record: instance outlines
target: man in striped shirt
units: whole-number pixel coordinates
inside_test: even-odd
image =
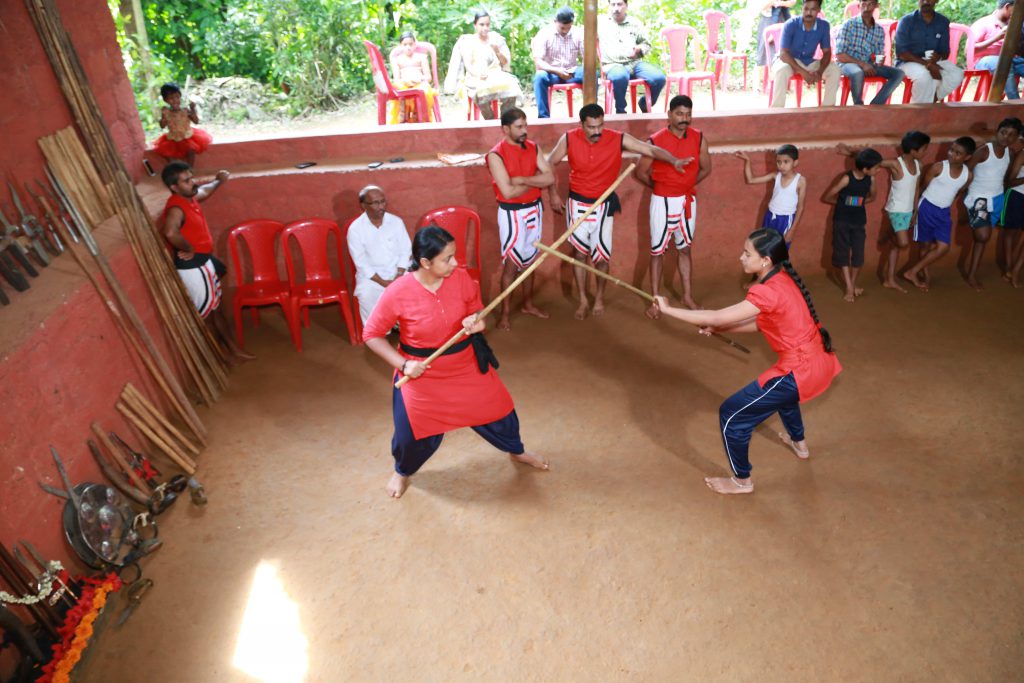
[[[882,63],[886,55],[885,30],[874,21],[874,13],[878,7],[878,0],[859,0],[860,15],[846,21],[841,27],[836,40],[836,58],[839,63],[842,74],[849,79],[854,104],[859,105],[863,104],[863,88],[866,75],[885,78],[886,82],[869,104],[876,105],[885,104],[893,92],[902,82],[904,73],[900,70]]]
[[[563,7],[557,13],[553,24],[539,31],[532,41],[532,55],[537,69],[533,82],[539,118],[550,118],[549,89],[552,85],[571,83],[582,83],[584,74],[581,62],[583,53],[583,32],[574,27],[575,13],[570,7]]]

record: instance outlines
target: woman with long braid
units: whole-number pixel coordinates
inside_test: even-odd
[[[720,407],[720,421],[725,449],[733,477],[705,478],[706,485],[719,494],[753,493],[748,447],[753,428],[778,411],[786,431],[778,435],[801,460],[809,457],[799,405],[823,392],[842,369],[832,349],[829,333],[820,324],[809,293],[790,262],[785,240],[778,231],[759,229],[749,235],[740,258],[744,271],[757,276],[757,283],[751,287],[743,301],[720,310],[692,310],[671,307],[663,296],[656,297],[659,308],[667,315],[702,327],[701,332],[707,334],[717,331],[761,332],[778,356],[778,361],[755,380],[727,399]]]

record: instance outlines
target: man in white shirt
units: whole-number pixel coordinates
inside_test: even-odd
[[[411,241],[403,221],[395,215],[386,212],[387,200],[382,189],[371,184],[360,191],[359,200],[365,212],[349,226],[347,238],[348,250],[356,272],[354,295],[358,298],[360,313],[363,320],[367,320],[385,288],[396,279],[405,273],[411,262]]]

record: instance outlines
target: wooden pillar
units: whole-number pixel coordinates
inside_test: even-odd
[[[1022,26],[1024,22],[1024,0],[1015,3],[1009,23],[997,66],[993,76],[993,80],[988,99],[990,103],[997,103],[1002,100],[1013,57],[1017,54],[1020,41]]]
[[[583,88],[584,104],[597,103],[597,75],[598,69],[596,48],[597,44],[597,0],[585,0],[584,7],[584,79]]]

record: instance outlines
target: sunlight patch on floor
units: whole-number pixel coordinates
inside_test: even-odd
[[[298,605],[289,596],[277,573],[277,567],[266,560],[258,565],[240,629],[233,662],[236,668],[264,683],[300,683],[304,680],[308,667],[308,641],[302,631]]]

